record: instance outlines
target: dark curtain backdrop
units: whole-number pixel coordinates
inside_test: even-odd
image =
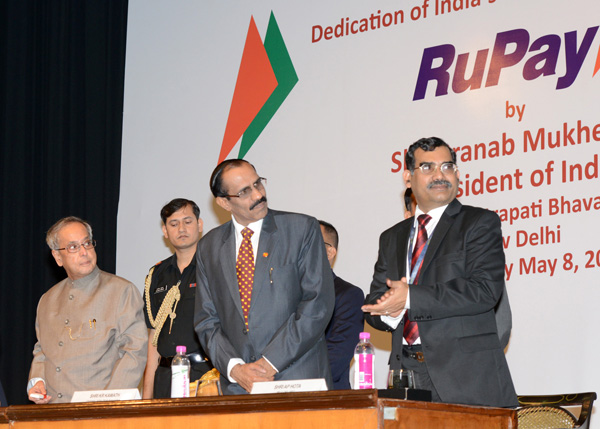
[[[124,75],[128,0],[1,0],[0,5],[0,74],[0,174],[2,191],[0,233],[0,299],[2,304],[0,318],[0,378],[10,405],[29,403],[25,391],[35,338],[34,326],[37,303],[41,295],[57,282],[66,277],[63,269],[57,267],[45,243],[45,232],[57,219],[74,214],[91,222],[97,242],[98,264],[104,271],[115,272],[117,210],[119,194]]]

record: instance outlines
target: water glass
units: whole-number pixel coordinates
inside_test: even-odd
[[[389,371],[388,380],[388,389],[405,389],[409,388],[411,389],[415,388],[414,376],[414,372],[412,370],[400,369],[393,369]]]

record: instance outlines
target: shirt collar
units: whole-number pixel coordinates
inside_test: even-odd
[[[433,221],[437,222],[441,217],[446,208],[447,208],[448,204],[445,205],[431,210],[427,213],[433,219],[429,222]],[[415,222],[419,215],[424,214],[426,214],[417,206],[416,210],[415,211]]]
[[[100,271],[97,265],[92,272],[86,276],[84,277],[71,282],[71,286],[78,288],[85,288],[89,286],[99,275]]]
[[[178,270],[179,271],[177,255],[175,252],[172,256],[172,257],[170,260],[170,267]],[[195,268],[195,258],[196,260],[195,254],[194,256],[186,268],[183,270],[187,269],[187,267],[194,266]]]
[[[448,206],[448,204],[431,210],[427,214],[432,217],[426,226],[427,233],[431,238],[431,235],[441,217]],[[417,221],[419,215],[426,214],[417,206],[415,213],[413,224],[416,231],[418,228],[418,219]]]
[[[255,235],[260,232],[264,218],[249,224],[247,227],[253,231]],[[245,227],[236,221],[234,216],[232,216],[232,220],[236,233],[240,235],[241,237],[241,232]]]

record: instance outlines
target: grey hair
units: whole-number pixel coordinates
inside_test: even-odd
[[[46,238],[46,242],[51,250],[56,250],[59,248],[58,239],[58,234],[61,229],[67,225],[71,223],[81,223],[87,230],[89,236],[89,240],[93,238],[92,229],[90,224],[78,217],[73,216],[69,216],[59,220],[47,231]]]

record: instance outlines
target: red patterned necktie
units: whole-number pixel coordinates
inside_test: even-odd
[[[411,260],[411,273],[418,261],[420,256],[426,245],[428,237],[427,236],[426,226],[432,217],[426,214],[421,214],[417,220],[419,225],[418,232]],[[404,324],[403,335],[409,345],[413,344],[419,336],[417,322],[409,320],[405,311],[404,320]],[[419,263],[418,270],[412,283],[416,285],[422,264],[422,258]]]
[[[246,329],[248,329],[248,314],[250,307],[254,273],[255,268],[254,263],[254,256],[251,238],[253,234],[252,230],[246,227],[241,232],[243,239],[239,249],[236,266],[237,279]]]

